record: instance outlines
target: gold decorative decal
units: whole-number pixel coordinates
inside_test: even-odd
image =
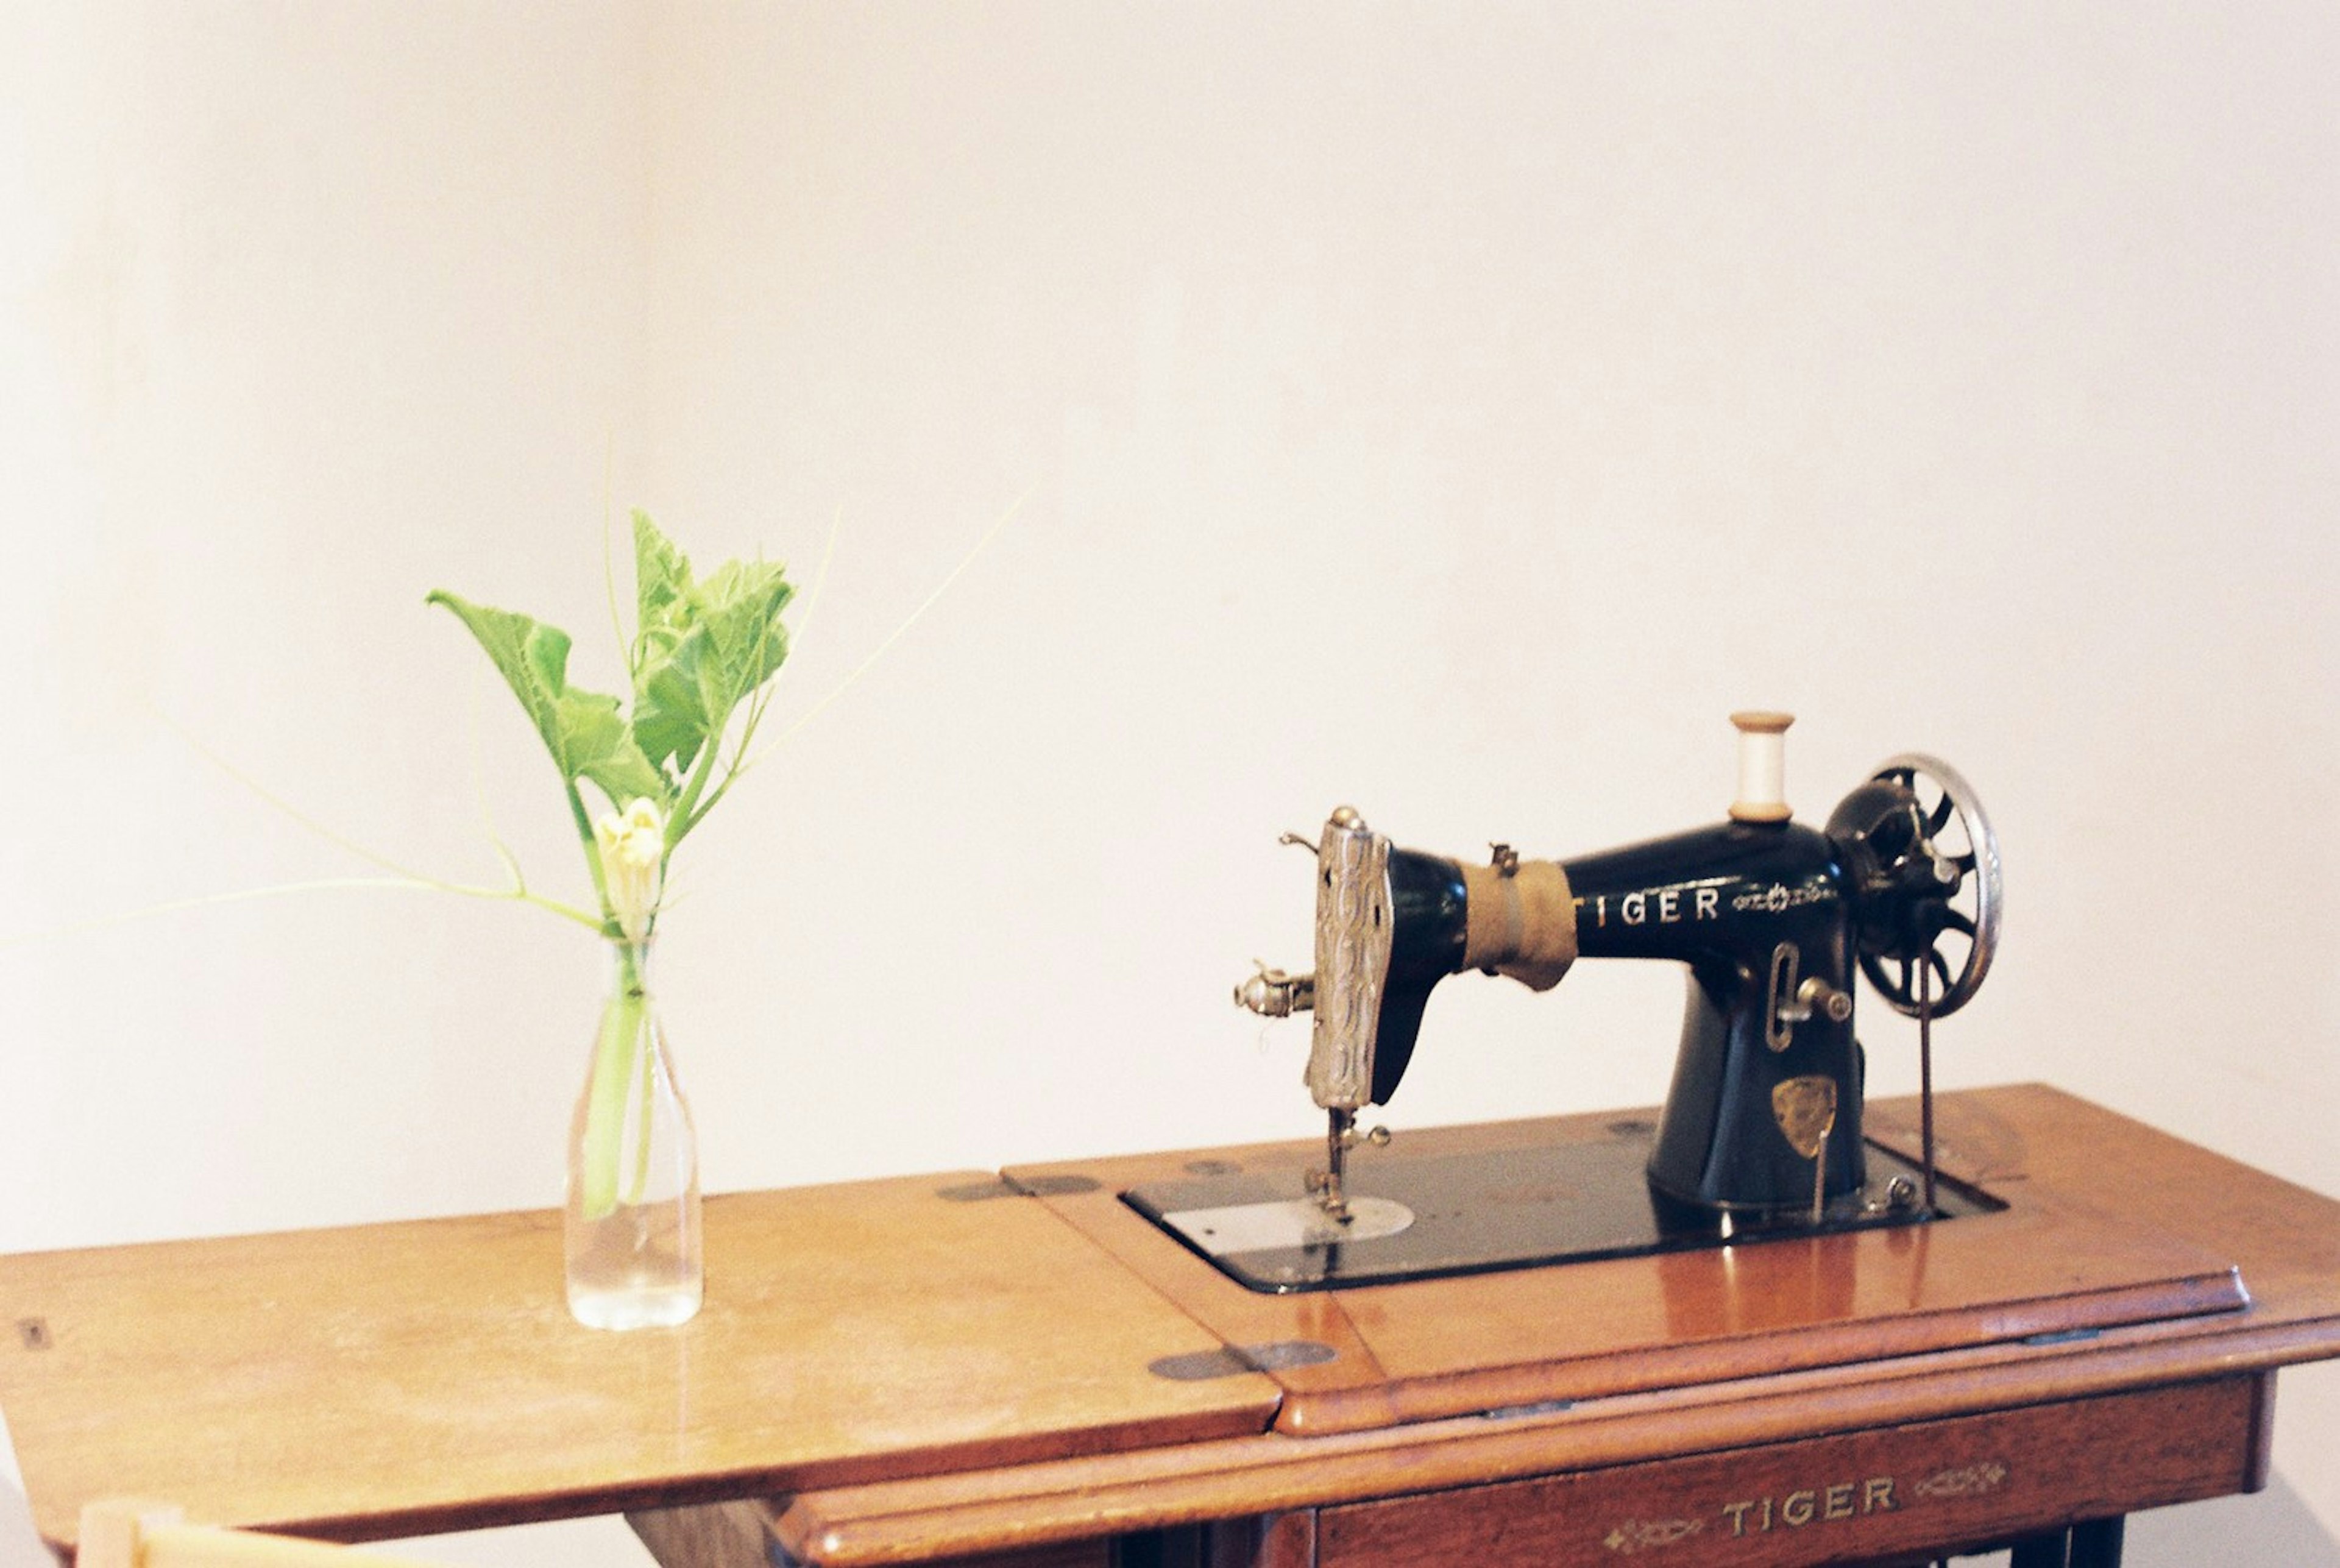
[[[1604,1539],[1604,1543],[1610,1550],[1624,1555],[1671,1546],[1702,1530],[1701,1521],[1687,1519],[1671,1519],[1652,1522],[1628,1521],[1616,1527]]]
[[[2009,1474],[2005,1464],[1994,1462],[1983,1462],[1937,1474],[1916,1483],[1914,1489],[1918,1495],[1931,1499],[1942,1499],[1982,1495],[1998,1490]]]
[[[1907,1486],[1892,1475],[1869,1475],[1812,1483],[1786,1491],[1728,1500],[1700,1517],[1624,1522],[1607,1533],[1602,1544],[1621,1556],[1672,1546],[1711,1529],[1710,1540],[1739,1540],[1780,1530],[1796,1532],[1810,1526],[1862,1520],[1875,1515],[1898,1513],[1910,1504],[1983,1495],[1999,1489],[2009,1478],[2008,1465],[1999,1461],[1983,1461],[1938,1472]]]
[[[1768,1533],[1778,1527],[1796,1531],[1815,1523],[1849,1521],[1879,1513],[1898,1512],[1902,1504],[1895,1494],[1896,1480],[1889,1476],[1873,1476],[1798,1489],[1780,1495],[1765,1495],[1726,1503],[1720,1507],[1720,1521],[1731,1539]]]
[[[1772,1088],[1771,1098],[1775,1118],[1789,1144],[1805,1159],[1816,1159],[1834,1125],[1837,1110],[1837,1085],[1831,1077],[1809,1074],[1786,1080]]]

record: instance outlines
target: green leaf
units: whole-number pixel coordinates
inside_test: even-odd
[[[674,611],[684,600],[693,582],[689,561],[646,513],[638,510],[631,514],[635,539],[637,596],[638,603],[636,670],[641,666],[640,643],[655,630],[671,631]],[[670,635],[663,640],[670,647],[673,639]]]
[[[651,592],[640,593],[644,617],[638,646],[632,731],[643,756],[677,776],[689,773],[703,748],[719,741],[735,710],[779,669],[788,653],[787,633],[778,617],[794,594],[782,565],[761,562],[728,562],[702,584],[689,581],[687,566],[669,546],[659,559],[658,622],[650,621]],[[643,518],[638,518],[638,571],[647,556],[640,547],[646,536],[665,543]]]
[[[463,621],[504,677],[538,731],[565,780],[590,779],[620,809],[639,797],[652,799],[665,809],[672,803],[671,786],[641,751],[621,715],[616,698],[568,686],[565,671],[571,643],[568,634],[523,614],[477,605],[442,590],[428,595],[428,602],[445,606]]]

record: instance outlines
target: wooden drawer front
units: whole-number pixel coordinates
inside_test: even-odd
[[[1322,1509],[1319,1520],[1316,1568],[1385,1568],[1472,1562],[1484,1568],[1511,1564],[1615,1567],[1811,1563],[1919,1551],[2256,1488],[2260,1479],[2262,1376],[2243,1376],[1779,1444]]]

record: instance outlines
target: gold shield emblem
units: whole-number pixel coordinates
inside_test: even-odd
[[[1837,1086],[1831,1077],[1809,1074],[1786,1080],[1775,1087],[1770,1095],[1775,1118],[1789,1144],[1805,1159],[1816,1159],[1833,1127],[1837,1111]]]

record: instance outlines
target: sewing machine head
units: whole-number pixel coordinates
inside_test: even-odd
[[[1431,991],[1446,977],[1474,968],[1549,990],[1580,958],[1666,958],[1688,966],[1688,999],[1671,1087],[1643,1161],[1648,1199],[1671,1231],[1702,1227],[1726,1236],[1761,1226],[1859,1224],[1887,1214],[1926,1218],[1938,1212],[1929,1150],[1921,1186],[1899,1168],[1874,1185],[1861,1131],[1863,1052],[1854,1035],[1856,968],[1890,1007],[1928,1027],[1972,997],[1991,965],[2001,904],[1997,842],[1972,791],[1951,768],[1927,756],[1895,756],[1851,790],[1818,829],[1795,820],[1783,794],[1784,714],[1740,713],[1739,793],[1724,822],[1568,860],[1527,860],[1500,844],[1486,866],[1393,847],[1351,808],[1334,810],[1316,841],[1315,970],[1308,976],[1263,968],[1236,988],[1237,1002],[1269,1017],[1314,1010],[1306,1085],[1329,1116],[1325,1168],[1311,1175],[1317,1238],[1363,1239],[1345,1174],[1358,1111],[1393,1097],[1414,1050]],[[1368,1230],[1402,1226],[1381,1204]]]

